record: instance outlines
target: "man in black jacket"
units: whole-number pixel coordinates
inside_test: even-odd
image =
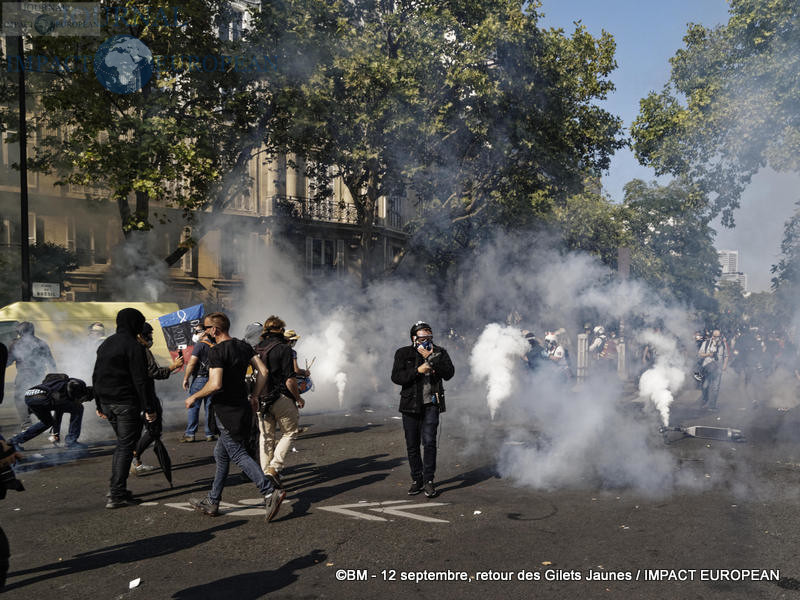
[[[402,386],[399,410],[403,416],[403,424],[412,479],[408,495],[416,495],[423,491],[430,498],[437,495],[433,482],[436,465],[438,415],[446,410],[442,381],[451,379],[454,374],[454,368],[446,349],[433,344],[432,327],[428,324],[419,320],[410,330],[412,345],[400,348],[396,351],[391,378],[394,383]],[[422,443],[424,455],[419,451]]]
[[[133,452],[143,426],[141,414],[145,412],[145,418],[149,423],[156,419],[156,401],[149,382],[145,349],[137,340],[137,335],[142,333],[145,322],[145,316],[135,308],[125,308],[119,312],[116,318],[117,330],[99,346],[93,374],[93,382],[98,416],[109,419],[118,440],[113,456],[109,495],[106,508],[113,509],[133,504],[132,495],[126,488],[127,479],[133,456]]]

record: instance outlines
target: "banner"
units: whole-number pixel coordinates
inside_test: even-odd
[[[183,354],[185,363],[188,363],[193,347],[192,337],[194,328],[202,321],[204,314],[204,308],[201,304],[182,309],[158,318],[161,326],[170,355],[174,358],[179,354]]]

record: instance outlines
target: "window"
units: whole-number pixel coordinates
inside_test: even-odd
[[[313,276],[322,275],[335,275],[343,272],[344,262],[344,240],[332,240],[313,238],[306,238],[306,269],[307,273]]]

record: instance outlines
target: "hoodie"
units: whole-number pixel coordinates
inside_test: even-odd
[[[116,321],[117,325],[116,333],[104,340],[97,350],[97,355],[92,378],[98,409],[102,412],[101,404],[133,405],[146,412],[155,412],[156,402],[148,377],[146,353],[145,349],[136,339],[137,334],[141,333],[145,322],[145,316],[136,309],[126,308],[118,313]]]

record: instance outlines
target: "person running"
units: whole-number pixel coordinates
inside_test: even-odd
[[[248,454],[244,446],[244,442],[250,431],[257,400],[266,383],[267,368],[250,345],[229,335],[230,320],[224,313],[217,312],[204,316],[203,329],[216,340],[216,345],[211,349],[209,359],[209,380],[204,387],[187,398],[185,407],[190,409],[199,399],[213,394],[212,408],[219,435],[214,451],[217,466],[212,488],[204,499],[190,499],[190,503],[196,510],[210,516],[220,515],[219,506],[231,462],[235,463],[249,479],[255,483],[265,500],[266,518],[268,522],[273,520],[285,496],[285,491],[277,487],[275,483]],[[249,365],[258,373],[253,393],[248,397],[245,377]]]

